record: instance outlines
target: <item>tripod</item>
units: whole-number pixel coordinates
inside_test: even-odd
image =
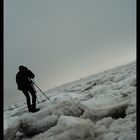
[[[49,101],[49,97],[47,97],[43,91],[38,87],[34,81],[32,81],[32,82],[41,92]]]

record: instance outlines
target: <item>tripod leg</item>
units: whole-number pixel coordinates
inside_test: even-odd
[[[35,86],[39,89],[44,96],[49,100],[49,99],[43,92],[35,83],[36,82],[33,82]]]
[[[36,98],[38,103],[39,103],[39,102],[38,98]]]

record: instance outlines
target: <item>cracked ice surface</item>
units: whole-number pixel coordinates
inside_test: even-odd
[[[44,96],[40,94],[39,96],[40,102],[38,105],[41,111],[34,113],[28,113],[27,108],[24,104],[18,107],[18,105],[12,109],[4,112],[4,139],[7,140],[46,140],[112,140],[136,140],[136,66],[135,62],[122,66],[94,75],[89,76],[85,78],[63,85],[50,90],[46,91],[46,95],[50,97],[50,100],[45,100]]]

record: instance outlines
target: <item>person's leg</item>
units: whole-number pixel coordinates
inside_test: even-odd
[[[22,90],[22,91],[24,94],[26,98],[27,103],[28,111],[31,112],[31,108],[32,106],[31,105],[30,98],[29,94],[27,90]]]
[[[37,98],[35,93],[36,91],[31,87],[30,86],[29,91],[32,97],[32,109],[36,109],[36,98]]]

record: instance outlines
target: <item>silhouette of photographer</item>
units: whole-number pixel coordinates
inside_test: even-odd
[[[16,81],[18,88],[18,90],[21,90],[25,96],[26,98],[28,110],[29,112],[33,112],[33,113],[38,111],[39,109],[40,108],[36,108],[36,101],[37,97],[36,96],[36,92],[33,86],[32,80],[31,79],[35,78],[35,76],[33,72],[26,67],[21,65],[20,67],[19,65],[19,71],[16,75]],[[30,94],[32,97],[32,105],[30,99],[30,98]]]

